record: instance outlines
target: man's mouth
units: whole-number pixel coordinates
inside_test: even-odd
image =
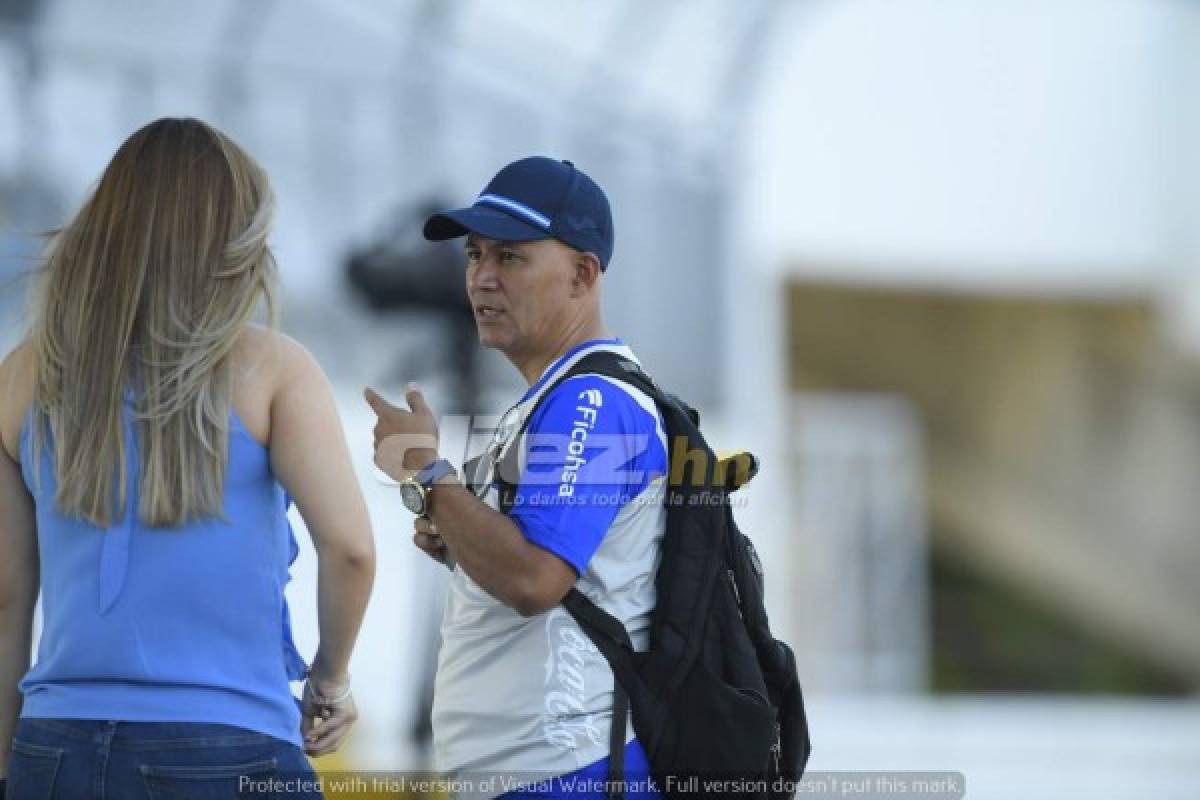
[[[481,319],[493,319],[504,313],[503,309],[498,307],[485,304],[479,304],[475,306],[475,315]]]

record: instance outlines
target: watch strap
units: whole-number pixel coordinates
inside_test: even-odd
[[[444,458],[438,458],[431,464],[415,473],[413,476],[413,480],[420,484],[427,492],[434,483],[449,474],[457,476],[457,472],[451,463]]]

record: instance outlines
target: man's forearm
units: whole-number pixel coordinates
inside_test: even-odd
[[[22,707],[22,696],[16,687],[30,667],[32,624],[32,612],[9,608],[0,611],[0,778],[7,778],[9,756],[14,728]]]
[[[540,554],[508,516],[491,508],[457,482],[436,483],[431,492],[432,511],[430,517],[453,559],[476,583],[506,605],[522,611],[536,591],[537,570],[535,560]]]

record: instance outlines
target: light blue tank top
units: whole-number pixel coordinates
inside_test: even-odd
[[[44,622],[36,662],[18,686],[24,695],[22,717],[144,721],[224,723],[263,733],[300,745],[300,711],[288,682],[303,679],[306,665],[294,646],[284,589],[298,548],[286,515],[289,499],[271,473],[267,450],[251,437],[236,414],[232,413],[224,497],[225,522],[215,518],[170,529],[150,529],[137,519],[139,458],[131,394],[127,394],[124,409],[128,483],[127,501],[121,521],[106,529],[61,514],[54,503],[56,484],[51,436],[47,433],[40,463],[41,481],[34,481],[30,414],[20,435],[24,481],[35,499]]]

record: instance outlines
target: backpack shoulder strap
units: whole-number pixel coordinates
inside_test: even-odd
[[[581,358],[551,384],[540,396],[537,402],[526,416],[518,434],[524,434],[535,411],[547,397],[565,381],[581,375],[598,375],[611,378],[632,386],[644,392],[658,404],[665,399],[664,394],[636,362],[617,353],[605,350],[600,350],[589,353]]]
[[[494,472],[499,489],[500,510],[506,514],[511,509],[520,475],[519,461],[522,440],[538,408],[565,381],[581,375],[599,375],[623,382],[647,394],[661,411],[663,403],[671,402],[668,398],[633,360],[611,351],[601,350],[587,354],[581,358],[546,388],[525,415],[520,427],[501,457]]]

